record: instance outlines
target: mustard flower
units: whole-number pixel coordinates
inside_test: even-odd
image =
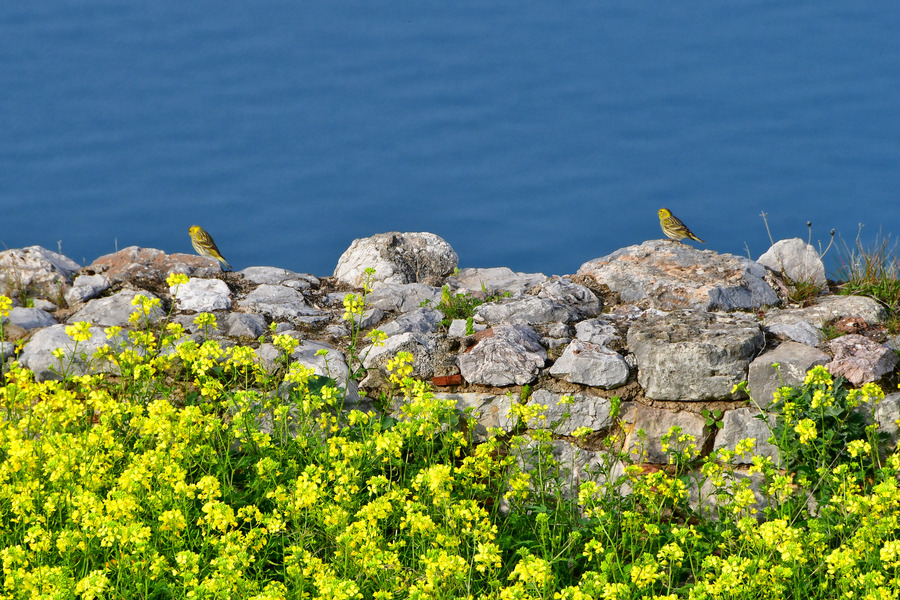
[[[272,343],[280,350],[286,354],[291,354],[300,342],[293,336],[286,334],[276,334],[273,338]]]
[[[85,342],[90,340],[92,336],[90,329],[90,323],[85,321],[81,321],[71,325],[67,325],[65,328],[66,335],[68,336],[76,342]]]
[[[4,318],[9,316],[12,305],[12,300],[8,297],[4,295],[0,295],[0,318]]]
[[[871,452],[871,446],[866,440],[853,440],[847,444],[847,450],[852,458],[856,458],[861,455],[869,455]]]
[[[802,445],[807,445],[812,441],[816,439],[817,435],[816,425],[814,421],[808,418],[804,418],[794,427],[794,431],[799,434],[799,440]]]
[[[166,280],[166,284],[171,288],[188,283],[189,279],[188,275],[181,273],[172,272],[167,276]]]
[[[832,388],[833,382],[832,376],[824,366],[818,365],[809,370],[804,381],[804,385],[823,385],[830,389]]]

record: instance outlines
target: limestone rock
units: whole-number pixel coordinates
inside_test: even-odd
[[[861,317],[868,325],[876,325],[884,322],[887,316],[886,309],[879,303],[871,298],[860,296],[852,296],[832,295],[819,298],[816,304],[805,308],[773,309],[765,313],[766,325],[770,328],[774,325],[795,323],[799,321],[805,321],[818,328],[822,328],[828,323],[841,318],[856,316]]]
[[[574,339],[566,348],[562,355],[554,364],[549,371],[551,375],[569,382],[607,389],[618,387],[626,383],[629,376],[629,368],[623,357],[616,352],[605,347]]]
[[[467,335],[467,320],[461,319],[454,319],[451,323],[448,329],[448,336],[453,337],[463,337]],[[473,333],[483,331],[489,327],[487,325],[473,322],[472,327]]]
[[[815,247],[798,238],[777,241],[756,261],[764,266],[777,273],[787,277],[790,281],[808,283],[824,288],[827,284],[824,265]]]
[[[533,428],[551,429],[559,435],[571,435],[576,429],[587,427],[594,431],[599,431],[609,428],[615,424],[611,416],[611,401],[606,398],[584,394],[570,394],[574,401],[570,404],[563,405],[559,404],[564,395],[544,390],[536,390],[530,398],[528,404],[535,404],[547,407],[544,413],[547,419],[542,427],[540,423],[531,424]],[[564,419],[565,412],[570,415],[568,419]]]
[[[687,245],[665,240],[651,240],[639,245],[626,247],[606,256],[584,263],[577,274],[591,277],[600,284],[605,284],[625,302],[646,302],[650,307],[666,310],[689,308],[725,311],[755,309],[779,304],[780,300],[770,285],[764,279],[766,272],[762,265],[743,257],[706,250],[699,250]]]
[[[103,275],[79,275],[75,279],[71,288],[66,291],[65,296],[66,302],[71,306],[97,297],[110,287],[110,283],[107,277]]]
[[[500,325],[492,329],[494,335],[484,338],[468,352],[460,356],[458,360],[461,374],[468,383],[498,386],[523,385],[535,380],[547,357],[546,351],[541,347],[538,334],[532,329],[524,325]]]
[[[18,360],[20,364],[34,372],[36,380],[41,381],[52,379],[61,379],[60,373],[65,372],[71,375],[85,375],[91,371],[90,362],[95,351],[100,347],[109,343],[102,328],[97,326],[90,326],[91,339],[77,344],[65,333],[65,325],[59,324],[38,330],[26,345]],[[50,353],[61,347],[65,353],[62,362]]]
[[[360,354],[365,357],[362,364],[370,371],[368,377],[362,382],[362,386],[369,388],[376,387],[387,381],[388,373],[386,366],[387,361],[395,357],[397,353],[403,351],[411,353],[414,357],[412,377],[429,381],[434,375],[435,349],[434,341],[429,336],[418,333],[404,333],[387,338],[384,345],[380,347],[366,347]]]
[[[681,428],[681,433],[695,436],[697,450],[702,449],[705,441],[705,420],[702,416],[686,411],[674,411],[651,407],[636,403],[631,403],[624,407],[622,418],[628,424],[623,449],[637,462],[664,464],[668,462],[667,455],[663,452],[661,438],[668,433],[671,427],[676,426]],[[640,432],[644,433],[643,440]]]
[[[876,381],[894,369],[898,361],[896,353],[885,346],[863,336],[855,334],[850,334],[831,340],[828,345],[834,354],[834,359],[825,366],[832,374],[844,377],[854,386],[858,386],[864,383]]]
[[[320,284],[320,280],[311,274],[298,273],[284,269],[274,267],[258,266],[256,267],[249,267],[237,272],[245,279],[259,285],[260,284],[279,285],[302,291],[318,288]]]
[[[775,464],[779,464],[779,452],[777,447],[768,441],[772,436],[771,429],[774,425],[774,417],[770,417],[768,422],[764,421],[758,417],[759,412],[756,408],[744,407],[725,412],[722,418],[723,424],[722,428],[717,432],[714,444],[714,450],[725,449],[734,450],[738,442],[746,439],[753,438],[757,441],[751,454],[772,458]],[[736,455],[733,461],[737,464],[752,464],[752,456],[744,457]]]
[[[237,338],[248,338],[255,339],[264,334],[266,330],[266,323],[264,318],[258,314],[236,313],[232,312],[227,315],[224,322],[225,330],[225,334],[230,337]]]
[[[540,449],[545,443],[523,436],[514,439],[513,450],[522,469],[531,474],[532,487],[537,487],[552,495],[558,494],[569,499],[577,497],[581,484],[587,481],[594,481],[601,484],[605,483],[610,476],[610,466],[614,460],[607,452],[582,449],[565,440],[552,440],[548,449],[553,461],[549,464],[540,456],[544,451]]]
[[[302,293],[296,289],[279,285],[262,284],[238,302],[239,306],[247,311],[264,314],[275,320],[286,320],[295,324],[313,322],[327,318],[325,314],[307,303]]]
[[[546,281],[547,277],[541,273],[525,273],[515,272],[506,267],[497,267],[493,268],[466,268],[460,270],[447,281],[461,293],[484,294],[491,296],[496,296],[508,293],[513,296],[523,294],[530,289]]]
[[[484,393],[464,392],[466,393],[435,393],[435,398],[456,400],[457,408],[463,412],[471,410],[476,419],[477,425],[475,431],[475,437],[477,441],[485,441],[488,436],[488,429],[501,429],[509,434],[512,430],[516,423],[510,418],[511,399],[506,395],[499,395]]]
[[[878,424],[878,430],[887,433],[895,444],[900,430],[900,393],[894,393],[888,395],[875,407],[874,416]]]
[[[773,394],[779,388],[785,386],[791,387],[800,385],[804,382],[807,372],[815,366],[827,364],[830,359],[828,355],[813,347],[795,342],[785,342],[758,357],[749,365],[748,385],[751,397],[761,406],[765,407],[773,401]],[[775,363],[779,364],[778,371],[773,367]]]
[[[104,274],[111,283],[126,282],[138,284],[145,280],[152,283],[163,283],[170,273],[180,273],[195,277],[210,278],[221,272],[219,264],[214,260],[195,255],[177,253],[169,255],[158,249],[131,246],[99,258],[85,268],[85,272],[92,274]]]
[[[15,354],[15,344],[11,342],[0,341],[0,365]]]
[[[69,317],[67,323],[71,324],[82,321],[86,321],[103,327],[116,326],[124,327],[129,325],[129,317],[140,308],[132,304],[133,299],[138,295],[142,295],[152,300],[158,298],[153,294],[147,291],[141,291],[130,289],[124,289],[112,296],[90,300],[83,308]],[[165,315],[161,307],[155,306],[147,317],[152,322],[162,319]]]
[[[402,333],[413,332],[425,334],[429,334],[434,333],[437,329],[438,323],[443,319],[443,315],[440,311],[424,307],[404,314],[380,328],[386,335],[391,336]]]
[[[600,346],[605,346],[609,347],[611,344],[618,343],[620,338],[616,327],[605,318],[595,318],[578,322],[575,326],[576,338],[579,340]]]
[[[458,257],[449,244],[437,235],[425,232],[417,233],[390,232],[354,240],[340,258],[334,272],[334,276],[337,280],[359,288],[366,268],[375,268],[375,281],[396,284],[417,283],[417,282],[437,284],[457,267]]]
[[[371,307],[387,311],[408,312],[420,308],[425,301],[434,309],[440,303],[442,292],[441,288],[420,283],[404,284],[395,284],[382,283],[368,296],[367,301]]]
[[[31,246],[23,249],[11,249],[0,252],[0,294],[10,297],[16,296],[21,291],[25,291],[29,296],[40,294],[49,297],[55,297],[63,287],[69,284],[80,265],[67,257],[38,246]]]
[[[210,279],[190,278],[187,283],[176,286],[170,287],[170,292],[176,299],[177,306],[181,311],[206,312],[231,309],[232,304],[231,293],[226,283],[218,279]]]
[[[11,309],[9,316],[3,319],[4,323],[8,323],[26,330],[38,329],[56,324],[58,323],[53,316],[43,310],[32,308],[15,307]]]
[[[541,283],[537,296],[542,298],[561,303],[574,309],[579,313],[579,318],[594,317],[600,314],[603,307],[601,300],[587,287],[577,284],[568,279],[556,276]]]
[[[630,326],[627,335],[628,347],[635,357],[638,367],[638,379],[647,397],[657,400],[679,400],[736,399],[743,396],[732,394],[732,387],[745,380],[749,363],[764,346],[764,336],[753,316],[738,314],[707,313],[698,311],[679,311],[663,316],[648,315]]]
[[[480,305],[475,310],[475,320],[492,324],[523,324],[527,325],[545,323],[569,322],[577,320],[579,316],[578,311],[558,301],[532,296],[525,296],[508,300],[501,300]]]
[[[792,322],[785,322],[772,324],[767,326],[765,330],[783,340],[789,340],[810,346],[818,346],[825,338],[823,331],[805,320],[799,320]]]

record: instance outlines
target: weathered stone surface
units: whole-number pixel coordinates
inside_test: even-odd
[[[61,287],[69,284],[80,265],[67,257],[38,246],[32,246],[22,249],[11,249],[0,252],[0,294],[11,297],[21,290],[31,291],[28,295],[42,294],[52,298],[58,293]]]
[[[101,257],[84,269],[89,274],[104,274],[112,284],[124,281],[140,284],[141,280],[157,283],[163,282],[170,273],[180,273],[196,277],[207,278],[212,277],[221,272],[219,264],[214,260],[195,255],[177,253],[169,255],[158,249],[132,246]]]
[[[568,322],[577,320],[579,313],[574,309],[558,301],[532,296],[526,296],[509,300],[501,300],[480,305],[476,309],[474,317],[476,321],[494,324],[523,324],[527,325],[545,323]]]
[[[818,346],[824,339],[824,334],[822,329],[816,327],[807,321],[800,320],[790,323],[786,322],[773,324],[766,327],[767,331],[772,334],[783,340],[790,340],[799,343],[811,346]]]
[[[533,381],[544,364],[547,357],[546,351],[541,347],[537,333],[526,325],[500,325],[493,328],[493,336],[484,338],[470,351],[460,356],[458,360],[461,374],[467,382],[495,386],[523,385]]]
[[[896,444],[900,430],[900,398],[900,393],[894,393],[888,395],[879,403],[875,406],[874,416],[878,424],[878,430],[887,433],[892,441]]]
[[[59,307],[55,304],[47,300],[40,298],[32,298],[31,301],[32,307],[49,312],[55,312]]]
[[[67,323],[71,324],[82,321],[86,321],[103,327],[116,326],[124,327],[128,325],[131,314],[140,309],[132,304],[133,299],[140,294],[151,300],[158,298],[148,291],[128,289],[124,289],[112,296],[90,300],[83,308],[69,317]],[[165,316],[163,310],[157,305],[146,317],[152,322],[157,321]]]
[[[623,357],[616,352],[605,347],[574,339],[566,348],[562,355],[554,364],[549,371],[551,375],[569,382],[607,389],[614,388],[625,384],[629,376],[629,368]]]
[[[779,464],[779,452],[776,446],[768,441],[772,436],[771,428],[774,424],[773,416],[768,423],[759,418],[760,412],[754,408],[746,407],[727,411],[722,416],[723,426],[716,434],[714,445],[714,450],[724,449],[735,450],[737,443],[745,439],[753,438],[757,441],[751,454],[772,458],[775,464]],[[734,460],[735,464],[752,464],[752,457],[735,456]]]
[[[420,308],[423,302],[429,302],[431,307],[436,307],[441,301],[441,288],[419,283],[394,285],[386,283],[382,283],[368,296],[367,301],[370,306],[387,311],[408,312]]]
[[[90,370],[90,362],[95,350],[109,342],[102,328],[97,326],[91,326],[90,331],[92,336],[90,340],[76,344],[65,332],[65,325],[57,324],[37,331],[26,346],[19,358],[19,363],[34,372],[36,380],[41,381],[52,379],[61,379],[59,373],[65,372],[71,375],[86,375]],[[61,347],[65,354],[61,362],[50,353]],[[81,358],[83,352],[88,360]]]
[[[437,329],[438,324],[443,318],[443,314],[439,311],[429,308],[423,307],[404,314],[392,321],[379,328],[387,335],[391,336],[403,333],[412,332],[426,334],[434,333]]]
[[[636,403],[630,403],[623,407],[622,419],[628,424],[623,449],[637,462],[645,462],[666,464],[668,460],[667,455],[662,451],[661,440],[673,426],[681,427],[681,434],[688,434],[695,437],[697,450],[703,447],[705,439],[705,418],[694,413],[683,411],[673,411],[651,407]],[[644,432],[643,441],[640,432]]]
[[[855,386],[874,381],[891,372],[898,362],[897,355],[889,348],[861,335],[851,334],[831,340],[828,345],[834,354],[834,359],[825,366],[832,374],[842,376]]]
[[[850,296],[832,295],[819,298],[815,305],[804,308],[794,309],[773,309],[766,312],[765,319],[768,327],[778,324],[787,324],[805,321],[818,328],[824,327],[828,323],[841,318],[856,316],[863,318],[870,326],[883,323],[887,316],[885,308],[879,303],[871,298],[860,296]]]
[[[177,306],[181,311],[208,312],[231,309],[232,304],[231,293],[226,283],[218,279],[210,279],[190,278],[187,283],[176,286],[170,287],[170,292],[176,299]]]
[[[64,296],[67,303],[71,306],[95,298],[108,289],[110,285],[108,278],[103,275],[79,275],[75,279],[71,288],[66,291]]]
[[[376,387],[387,380],[388,374],[386,367],[387,361],[395,357],[397,353],[403,351],[411,353],[414,357],[412,377],[429,380],[434,376],[435,348],[434,342],[429,336],[417,333],[404,333],[387,338],[384,345],[380,347],[368,347],[362,351],[364,366],[370,370],[368,376],[362,383],[362,387]]]
[[[266,330],[266,324],[265,320],[261,315],[242,313],[229,313],[224,320],[225,335],[236,338],[248,338],[255,339],[264,334]]]
[[[280,285],[302,291],[319,287],[320,283],[319,279],[312,275],[303,273],[298,273],[288,270],[275,267],[259,266],[255,267],[249,267],[237,272],[247,280],[257,284]]]
[[[13,356],[15,352],[15,344],[11,342],[0,342],[0,363],[4,362],[9,358]]]
[[[771,270],[786,277],[792,282],[813,284],[824,288],[827,284],[824,264],[815,248],[798,237],[776,242],[756,261]]]
[[[354,316],[353,321],[355,326],[362,330],[372,327],[382,320],[385,314],[383,310],[377,307],[366,310],[359,319]]]
[[[587,287],[577,284],[568,279],[557,276],[541,283],[537,296],[542,298],[561,303],[574,309],[578,312],[579,318],[594,317],[600,314],[603,307],[601,300]]]
[[[647,397],[658,400],[675,400],[736,399],[743,396],[740,392],[736,395],[732,393],[733,386],[745,380],[749,363],[764,346],[764,336],[756,320],[749,315],[708,313],[697,311],[679,311],[665,316],[648,315],[630,326],[627,335],[628,348],[634,354],[638,367],[638,379]]]
[[[366,268],[375,268],[374,281],[397,284],[422,283],[437,284],[457,267],[458,257],[449,244],[437,235],[425,232],[413,233],[390,232],[354,240],[340,258],[334,272],[334,276],[337,280],[359,288]]]
[[[588,276],[617,293],[623,302],[646,302],[650,307],[668,310],[687,308],[724,311],[753,309],[780,304],[780,299],[765,279],[765,268],[760,264],[743,257],[706,250],[699,250],[687,245],[664,240],[650,240],[640,245],[626,247],[606,256],[584,263],[577,274]]]
[[[601,431],[614,425],[614,421],[611,417],[611,401],[606,398],[584,394],[569,394],[573,399],[572,404],[560,404],[560,400],[566,395],[551,392],[546,390],[535,390],[528,403],[547,407],[544,412],[546,419],[543,423],[530,423],[532,428],[548,428],[561,435],[571,435],[576,429],[587,427],[594,431]],[[568,419],[563,418],[566,412],[570,415]]]
[[[11,309],[8,317],[3,318],[4,323],[8,322],[13,325],[28,330],[37,329],[57,324],[56,319],[51,315],[43,310],[32,308],[15,307]]]
[[[794,342],[784,342],[775,348],[761,355],[751,362],[749,368],[748,385],[750,394],[760,406],[765,407],[772,402],[774,392],[779,388],[785,386],[797,386],[802,384],[808,371],[816,365],[825,365],[831,360],[828,355],[810,346]],[[780,364],[777,371],[772,365],[776,363]]]
[[[507,292],[513,296],[522,294],[545,281],[548,277],[541,273],[527,273],[515,272],[506,267],[497,267],[493,268],[468,268],[462,269],[447,281],[461,293],[482,294],[493,296],[501,295]]]
[[[498,395],[483,393],[465,392],[467,393],[435,393],[435,397],[439,399],[452,399],[456,401],[457,408],[464,412],[471,410],[477,421],[475,435],[476,441],[484,441],[488,436],[488,428],[500,429],[506,432],[511,432],[516,423],[510,417],[510,412],[511,401],[508,395]]]
[[[301,292],[295,289],[278,285],[262,284],[238,302],[239,306],[247,311],[264,314],[275,320],[287,320],[295,324],[308,322],[310,318],[327,318],[325,314],[309,305]]]
[[[604,484],[610,476],[610,467],[615,460],[605,452],[586,450],[564,440],[553,440],[550,444],[550,451],[553,462],[549,465],[540,460],[540,449],[543,443],[524,436],[516,439],[514,450],[518,462],[525,471],[531,473],[532,486],[552,495],[559,493],[562,497],[570,499],[577,497],[581,484],[587,481],[593,481]]]
[[[463,337],[470,334],[467,333],[467,321],[463,319],[454,319],[451,323],[448,329],[448,336],[453,337]],[[473,333],[485,330],[488,326],[487,325],[473,322],[472,327]]]
[[[615,326],[604,318],[595,318],[586,320],[579,322],[575,325],[576,339],[600,346],[608,346],[618,342],[620,337]]]

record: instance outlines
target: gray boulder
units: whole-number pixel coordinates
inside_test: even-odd
[[[546,299],[563,304],[576,310],[579,314],[579,318],[594,317],[600,314],[603,307],[601,300],[587,287],[577,284],[568,279],[556,276],[541,283],[537,297]]]
[[[792,282],[813,284],[822,288],[828,285],[824,265],[815,247],[798,238],[777,241],[756,261],[771,270],[786,277]]]
[[[337,280],[355,287],[360,287],[365,270],[372,267],[375,271],[374,281],[397,284],[417,283],[417,282],[437,284],[457,267],[458,257],[449,244],[439,236],[428,232],[414,233],[390,232],[354,240],[338,261],[333,275]]]
[[[831,374],[845,377],[852,385],[858,386],[864,383],[876,381],[893,370],[898,361],[897,354],[889,348],[861,335],[849,334],[829,341],[829,346],[834,354],[834,359],[825,366]]]
[[[193,277],[210,278],[222,272],[217,261],[197,255],[193,255],[177,253],[169,255],[159,249],[131,246],[99,258],[85,268],[85,272],[92,274],[104,274],[111,283],[129,282],[139,287],[143,282],[162,283],[172,273],[186,274]]]
[[[141,309],[132,303],[135,297],[141,295],[151,300],[158,298],[149,291],[142,290],[124,289],[112,296],[90,300],[82,309],[73,314],[68,318],[67,323],[71,324],[82,321],[86,321],[103,327],[116,326],[124,327],[129,325],[129,319],[131,314]],[[146,317],[152,322],[158,321],[166,316],[158,304]]]
[[[764,346],[764,335],[754,318],[741,314],[708,313],[697,311],[679,311],[663,316],[647,315],[644,319],[634,322],[627,332],[627,343],[638,364],[638,380],[649,399],[679,401],[736,399],[744,396],[732,394],[732,387],[745,380],[749,363]]]
[[[611,414],[611,403],[609,399],[603,397],[584,394],[568,394],[574,401],[570,404],[560,404],[561,399],[567,394],[554,393],[546,390],[536,390],[529,399],[528,404],[535,404],[545,406],[544,414],[547,418],[542,427],[541,423],[531,423],[532,428],[549,429],[560,435],[570,435],[579,428],[586,427],[594,431],[599,431],[610,428],[615,424]]]
[[[604,318],[595,318],[578,322],[575,326],[576,339],[596,345],[601,346],[608,346],[619,341],[620,337],[616,327],[608,320]]]
[[[255,339],[262,335],[266,332],[266,321],[262,316],[254,314],[240,313],[231,312],[225,318],[224,324],[225,328],[225,334],[230,337],[237,338],[250,338]]]
[[[47,312],[43,310],[34,308],[13,307],[8,316],[2,320],[11,324],[26,330],[38,329],[57,324],[57,320]]]
[[[275,320],[286,320],[295,324],[317,322],[327,319],[327,315],[307,303],[302,293],[296,289],[279,285],[261,284],[237,303],[245,311],[264,314]]]
[[[456,274],[448,279],[448,283],[459,292],[467,292],[473,294],[483,293],[492,296],[502,295],[508,293],[513,296],[522,294],[545,281],[548,277],[541,273],[527,273],[515,272],[507,267],[496,267],[494,268],[467,268],[459,270]]]
[[[66,325],[58,324],[38,330],[26,345],[18,360],[20,364],[34,372],[36,380],[41,381],[53,379],[59,380],[62,373],[70,375],[85,375],[92,371],[92,366],[97,370],[104,370],[105,365],[92,365],[92,358],[97,349],[109,343],[103,329],[97,326],[90,326],[91,339],[76,344],[65,332]],[[53,351],[60,348],[65,352],[61,361],[52,355]]]
[[[748,384],[750,395],[762,407],[767,407],[773,400],[773,394],[779,388],[785,386],[791,387],[801,385],[805,379],[807,372],[815,366],[827,364],[830,359],[828,355],[810,346],[794,342],[785,342],[758,357],[749,366]],[[773,366],[776,362],[779,366],[777,370]]]
[[[757,441],[750,456],[735,456],[734,460],[735,464],[752,464],[752,454],[772,458],[775,464],[779,464],[779,452],[777,447],[768,441],[772,436],[772,428],[774,424],[774,417],[770,416],[768,421],[764,421],[757,416],[761,414],[756,408],[744,407],[725,412],[722,418],[723,426],[717,433],[714,444],[714,450],[725,449],[734,451],[738,443],[746,439],[753,438]]]
[[[367,388],[377,387],[387,381],[389,374],[386,366],[388,361],[396,356],[398,352],[404,351],[413,355],[413,370],[412,377],[429,381],[434,376],[435,346],[433,339],[429,336],[418,333],[404,333],[387,338],[382,347],[369,346],[363,349],[362,353],[364,366],[369,370],[369,374],[361,385]]]
[[[397,284],[381,283],[367,297],[368,306],[386,311],[407,312],[415,310],[421,307],[423,302],[427,302],[434,309],[441,301],[442,292],[441,288],[420,283],[404,284]]]
[[[389,336],[410,332],[426,334],[434,333],[437,329],[438,323],[443,319],[443,315],[440,311],[424,307],[404,314],[392,321],[387,323],[380,328],[382,332]]]
[[[831,295],[819,298],[815,305],[804,308],[774,309],[767,311],[765,315],[766,325],[770,328],[775,325],[796,323],[800,321],[805,321],[818,328],[822,328],[829,322],[846,317],[858,316],[865,320],[867,324],[872,325],[882,324],[887,317],[886,309],[878,302],[868,297],[856,296]]]
[[[319,279],[309,274],[299,273],[276,267],[256,266],[258,267],[249,267],[237,272],[245,279],[256,284],[279,285],[303,291],[313,288],[318,288],[320,284]]]
[[[606,256],[584,263],[577,274],[591,277],[600,284],[604,284],[617,293],[623,302],[644,302],[651,307],[666,310],[672,310],[685,308],[724,311],[756,309],[763,306],[778,305],[780,301],[775,291],[765,280],[766,270],[762,265],[743,257],[706,250],[699,250],[687,245],[664,240],[650,240],[640,245],[626,247]]]
[[[874,417],[878,424],[878,430],[888,434],[891,440],[896,443],[900,429],[900,397],[900,393],[894,393],[888,395],[879,403],[875,406]]]
[[[61,292],[63,288],[71,282],[80,265],[67,257],[38,246],[32,246],[20,249],[11,249],[0,252],[0,294],[12,297],[24,292],[29,296],[38,294],[49,297],[54,297]]]
[[[532,296],[523,297],[482,304],[476,308],[474,317],[476,321],[492,324],[523,324],[528,325],[545,323],[572,322],[577,320],[580,316],[577,310],[558,301]]]
[[[461,375],[469,383],[498,386],[523,385],[534,381],[545,362],[547,354],[539,342],[540,338],[534,330],[524,325],[499,325],[492,329],[493,335],[484,338],[468,352],[458,358]]]
[[[818,346],[825,338],[824,332],[807,321],[802,320],[798,320],[793,322],[784,322],[771,324],[766,326],[766,330],[773,335],[783,340],[788,340],[803,344],[810,346]]]
[[[210,312],[218,310],[229,310],[232,305],[231,293],[226,283],[218,279],[208,279],[190,278],[187,283],[176,286],[170,287],[170,292],[176,299],[176,305],[181,311],[196,312]]]
[[[629,367],[623,357],[616,352],[605,347],[578,340],[574,340],[568,345],[560,358],[554,363],[549,372],[553,376],[566,381],[606,389],[614,388],[625,384],[629,376]]]
[[[71,288],[66,291],[65,296],[66,302],[71,306],[97,297],[110,287],[110,283],[107,277],[103,275],[79,275],[75,279]]]
[[[488,429],[500,429],[508,433],[512,431],[515,424],[514,420],[510,418],[510,409],[512,402],[509,396],[504,394],[500,395],[486,393],[467,392],[463,393],[434,393],[436,399],[453,399],[456,403],[457,409],[465,413],[469,412],[476,418],[475,439],[480,442],[486,440],[489,436]]]
[[[634,461],[664,464],[668,462],[668,456],[662,449],[662,437],[667,434],[672,427],[680,427],[682,434],[693,435],[696,441],[694,444],[698,451],[703,448],[705,441],[705,418],[692,412],[682,411],[673,411],[651,407],[636,403],[630,403],[624,407],[622,418],[627,424],[623,450],[629,454]],[[675,439],[671,439],[670,450],[676,446]]]

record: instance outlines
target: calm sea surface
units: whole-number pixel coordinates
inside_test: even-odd
[[[0,13],[0,243],[9,248],[40,244],[85,263],[130,244],[190,253],[187,228],[195,223],[207,228],[235,269],[266,264],[328,276],[352,239],[392,230],[435,232],[455,247],[462,266],[508,266],[516,270],[571,274],[587,260],[660,235],[655,210],[666,205],[715,250],[758,257],[769,245],[762,211],[775,238],[800,237],[827,244],[831,228],[851,244],[861,222],[865,241],[900,230],[900,2],[647,2],[437,2],[161,0],[150,2],[54,1],[1,3]]]

